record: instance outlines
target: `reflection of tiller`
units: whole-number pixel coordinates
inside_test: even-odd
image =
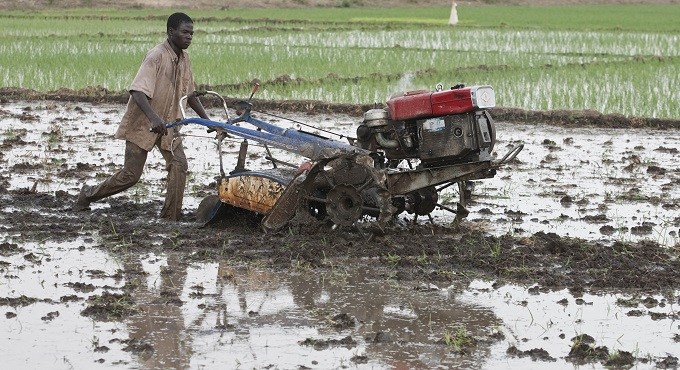
[[[218,94],[211,91],[194,92],[195,96],[213,95],[221,99],[227,118],[226,123],[198,118],[186,118],[170,125],[199,124],[217,132],[220,175],[218,194],[205,198],[198,207],[197,218],[200,222],[209,222],[219,218],[233,206],[264,215],[263,226],[267,229],[283,228],[298,212],[305,212],[320,220],[330,220],[335,225],[350,226],[365,215],[376,217],[381,224],[406,211],[417,216],[428,215],[437,207],[462,215],[468,214],[464,207],[469,201],[471,180],[493,177],[501,165],[515,158],[523,148],[523,144],[517,145],[499,160],[493,162],[491,154],[496,138],[495,126],[487,108],[495,107],[495,94],[490,86],[457,86],[445,91],[439,83],[435,92],[425,90],[406,92],[387,101],[387,109],[372,109],[364,113],[364,120],[357,129],[357,138],[350,138],[345,142],[290,128],[282,128],[251,116],[251,99],[259,85],[255,85],[249,99],[237,104],[238,118],[229,118],[226,101]],[[227,175],[224,171],[220,143],[228,136],[243,137],[236,168]],[[272,169],[250,170],[245,168],[248,139],[265,146]],[[269,146],[281,149],[307,158],[311,161],[298,166],[272,158]],[[439,191],[453,185],[458,186],[459,202],[455,210],[439,204]],[[255,128],[242,127],[246,122]],[[279,168],[278,164],[294,168]]]

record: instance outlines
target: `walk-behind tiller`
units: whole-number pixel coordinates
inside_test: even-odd
[[[205,223],[215,220],[236,207],[264,215],[262,223],[266,230],[275,230],[284,226],[302,211],[320,220],[328,220],[337,226],[351,226],[365,216],[375,217],[383,225],[404,211],[416,216],[429,215],[437,207],[464,216],[470,197],[469,183],[474,180],[494,177],[500,166],[516,157],[523,148],[523,143],[514,147],[499,160],[494,161],[491,154],[496,140],[495,125],[487,109],[495,106],[495,91],[489,86],[455,86],[445,91],[440,83],[434,92],[425,90],[407,92],[387,100],[387,109],[370,109],[364,113],[363,120],[356,130],[356,138],[348,138],[346,142],[291,128],[283,128],[253,117],[251,99],[257,89],[256,85],[248,100],[239,102],[236,108],[238,117],[230,119],[225,99],[214,91],[195,91],[193,96],[212,95],[221,99],[227,121],[221,122],[199,118],[187,118],[182,110],[183,119],[168,126],[198,124],[215,131],[220,162],[220,177],[217,183],[218,194],[206,197],[197,208],[197,221]],[[245,169],[248,139],[265,146],[273,168],[256,170]],[[221,144],[224,139],[233,136],[243,137],[236,168],[227,174],[223,167]],[[439,204],[439,192],[450,186],[458,186],[459,201],[455,209]],[[299,166],[272,158],[269,147],[278,148],[308,159]],[[180,98],[180,107],[187,97]]]

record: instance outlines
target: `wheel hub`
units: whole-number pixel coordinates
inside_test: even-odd
[[[435,209],[438,201],[438,194],[436,189],[432,186],[420,189],[407,194],[405,198],[405,208],[410,213],[414,213],[417,215],[427,215]]]
[[[331,219],[336,225],[345,226],[349,226],[358,221],[362,214],[362,208],[363,200],[357,189],[350,185],[343,185],[334,186],[328,193],[327,198],[326,211]]]

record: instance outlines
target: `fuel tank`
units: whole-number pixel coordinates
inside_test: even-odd
[[[432,92],[424,90],[420,90],[407,92],[400,96],[393,97],[387,102],[389,118],[396,121],[435,117],[456,114],[468,113],[478,109],[490,108],[495,106],[495,95],[492,86],[473,86]]]

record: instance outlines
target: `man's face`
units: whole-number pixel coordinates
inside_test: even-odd
[[[176,29],[170,28],[169,31],[169,38],[171,42],[179,48],[183,50],[188,48],[191,43],[193,36],[193,23],[183,22]]]

